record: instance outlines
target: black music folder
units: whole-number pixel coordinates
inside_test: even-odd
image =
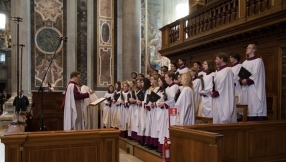
[[[152,91],[150,94],[149,99],[150,102],[157,102],[161,97],[156,93]]]
[[[142,90],[140,90],[137,95],[137,99],[141,101],[144,101],[144,94]]]
[[[247,79],[248,78],[252,75],[248,70],[243,67],[242,66],[238,74],[238,76],[242,79]]]

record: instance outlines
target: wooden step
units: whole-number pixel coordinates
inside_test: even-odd
[[[120,148],[125,150],[128,153],[132,155],[145,162],[162,162],[163,160],[159,153],[154,150],[149,150],[143,146],[139,145],[136,140],[130,140],[123,138],[120,137],[119,140],[119,146]]]

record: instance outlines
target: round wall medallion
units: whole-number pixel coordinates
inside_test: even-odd
[[[55,28],[50,27],[46,27],[38,30],[35,36],[35,42],[36,46],[40,51],[44,53],[53,54],[55,51],[57,47],[60,40],[59,37],[61,37],[61,33]],[[60,50],[58,50],[62,48],[62,41],[61,44],[57,51],[61,51]]]

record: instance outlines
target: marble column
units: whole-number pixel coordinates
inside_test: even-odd
[[[141,30],[140,16],[141,10],[140,12],[140,7],[141,1],[137,0],[124,0],[123,2],[122,23],[122,80],[130,80],[131,76],[131,72],[134,71],[140,72],[141,62],[140,51],[141,53],[140,46],[141,35],[140,28]]]
[[[77,50],[77,18],[77,0],[70,0],[67,2],[67,35],[68,39],[66,43],[67,45],[67,57],[68,59],[66,69],[67,74],[66,72],[67,81],[71,80],[70,79],[70,73],[76,70],[77,69],[76,65],[77,60],[76,56]]]
[[[22,86],[24,91],[24,95],[29,96],[31,96],[30,89],[31,91],[31,54],[30,27],[30,0],[21,0],[23,1],[15,0],[11,0],[11,17],[19,17],[23,18],[23,21],[19,23],[19,44],[24,44],[23,52],[22,57],[23,57],[22,74],[23,78],[22,79]],[[15,22],[11,22],[11,39],[12,43],[11,56],[11,80],[10,84],[12,85],[12,96],[16,96],[17,94],[17,61],[17,28],[16,30],[17,25]],[[20,67],[19,77],[19,81],[20,81],[21,71]],[[21,50],[19,47],[19,55],[21,54]],[[20,59],[19,62],[21,62]]]

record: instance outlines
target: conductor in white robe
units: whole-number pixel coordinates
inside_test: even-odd
[[[240,82],[245,89],[248,96],[248,121],[260,121],[267,120],[267,109],[266,100],[265,79],[265,73],[264,64],[262,59],[255,56],[255,52],[257,51],[257,46],[254,44],[249,44],[247,48],[246,49],[246,54],[249,58],[243,62],[242,66],[246,69],[252,74],[249,78],[245,79],[240,79]]]
[[[84,129],[84,125],[83,114],[81,107],[81,104],[82,100],[89,97],[89,95],[94,93],[94,91],[93,91],[86,93],[80,93],[80,91],[77,86],[80,82],[80,72],[76,71],[75,71],[70,74],[70,81],[68,84],[67,89],[65,93],[65,97],[62,104],[62,108],[64,111],[64,130],[79,130]]]
[[[211,90],[211,95],[213,98],[213,123],[230,123],[235,122],[237,121],[236,114],[236,107],[234,98],[234,83],[233,74],[231,68],[226,65],[228,59],[228,55],[224,53],[220,53],[216,54],[216,58],[215,60],[216,64],[219,68],[218,69],[215,73],[214,81],[214,85],[212,91]]]

